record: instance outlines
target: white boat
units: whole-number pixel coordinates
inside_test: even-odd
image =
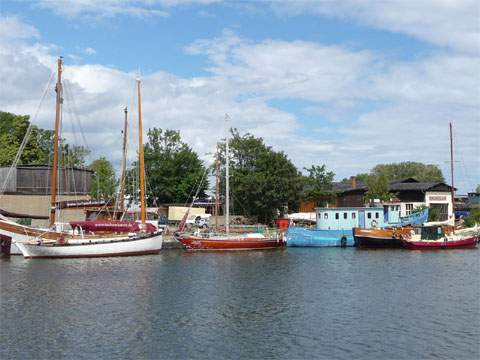
[[[17,242],[17,245],[25,258],[61,258],[102,257],[125,256],[156,254],[161,250],[163,241],[162,234],[154,234],[152,235],[138,236],[130,238],[105,238],[90,240],[86,238],[82,239],[72,239],[67,242],[49,241],[37,239],[33,239],[25,242]]]
[[[139,131],[139,149],[141,208],[141,231],[131,236],[124,234],[86,235],[63,231],[38,229],[18,224],[0,217],[0,234],[11,239],[21,252],[25,258],[47,258],[121,256],[140,255],[157,253],[161,250],[163,241],[161,232],[150,234],[145,233],[146,223],[145,186],[141,114],[140,80],[137,80],[138,89]],[[58,165],[58,132],[60,127],[62,96],[62,87],[61,78],[63,61],[60,57],[58,61],[56,115],[54,153],[51,180],[51,201],[50,224],[51,229],[55,225],[56,201],[56,184]]]

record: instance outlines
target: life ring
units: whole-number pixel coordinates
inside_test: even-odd
[[[371,225],[373,227],[377,227],[377,221],[376,220],[372,220]]]
[[[340,241],[340,246],[343,247],[347,247],[347,240],[346,236],[342,236],[341,240]]]

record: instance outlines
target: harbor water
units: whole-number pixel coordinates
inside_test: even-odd
[[[197,253],[169,249],[156,256],[94,259],[26,260],[18,256],[0,260],[0,359],[304,359],[478,359],[480,355],[480,250],[427,251],[387,250],[360,250],[353,248],[288,248],[283,250],[243,252]]]

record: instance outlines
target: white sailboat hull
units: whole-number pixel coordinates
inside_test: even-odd
[[[93,257],[131,256],[138,255],[155,254],[159,252],[162,247],[163,239],[161,234],[145,237],[139,237],[120,240],[116,239],[111,241],[104,239],[97,241],[87,241],[77,240],[69,242],[68,244],[60,245],[56,243],[42,243],[38,244],[33,242],[17,242],[17,245],[25,258],[70,258]]]

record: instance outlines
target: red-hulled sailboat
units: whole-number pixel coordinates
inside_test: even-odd
[[[225,190],[226,194],[225,209],[225,233],[220,234],[216,233],[194,234],[181,233],[176,236],[177,240],[181,242],[184,247],[189,250],[252,250],[280,248],[285,246],[283,234],[277,232],[271,236],[266,236],[260,233],[230,234],[229,217],[229,144],[228,131],[227,129],[226,146],[226,175],[225,182],[226,186]],[[188,210],[179,227],[179,231],[183,231],[188,214]],[[217,179],[219,172],[218,151],[217,153]],[[219,182],[217,181],[217,192],[216,201],[218,201],[218,186]],[[218,204],[215,209],[218,216]],[[225,121],[228,122],[228,115],[226,115]]]
[[[453,229],[452,233],[445,233],[443,224],[432,224],[422,226],[420,234],[403,235],[401,239],[404,246],[409,249],[421,250],[448,249],[458,249],[475,248],[480,240],[480,231],[478,225],[475,225],[474,227],[457,230]],[[453,214],[455,209],[454,202],[455,196],[453,164],[453,146],[452,125],[451,122],[449,126],[450,134],[451,175],[452,187],[451,191]]]

